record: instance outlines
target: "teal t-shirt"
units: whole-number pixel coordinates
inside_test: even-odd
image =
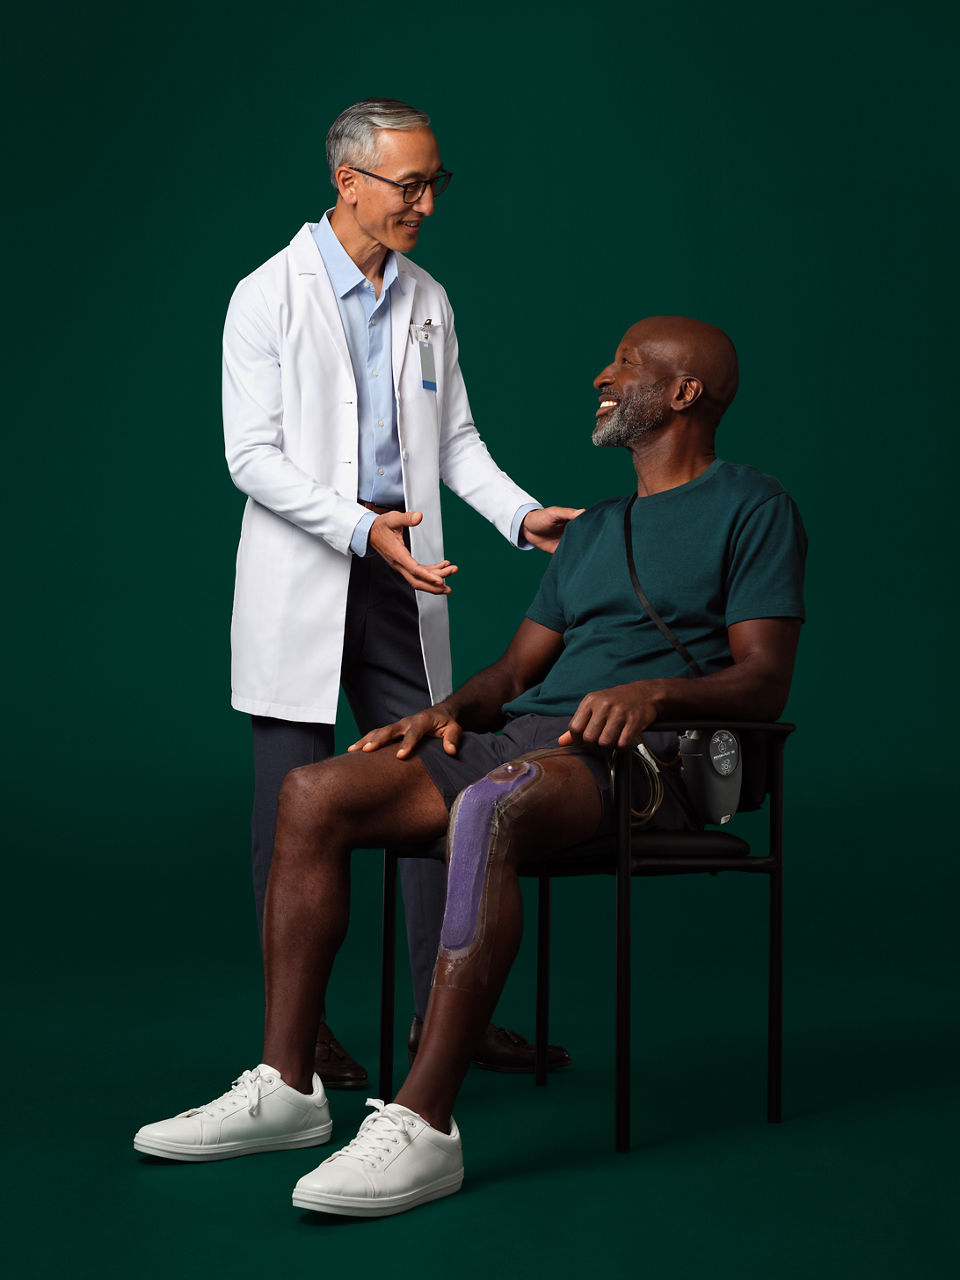
[[[802,590],[806,537],[797,508],[778,480],[751,467],[716,459],[705,472],[686,484],[661,493],[637,498],[631,515],[636,569],[645,594],[706,674],[731,664],[726,628],[738,622],[765,617],[804,618]],[[544,680],[504,706],[507,716],[572,714],[587,692],[645,679],[686,675],[685,662],[644,612],[633,589],[626,560],[623,523],[627,497],[598,503],[568,525],[526,617],[563,635],[564,648]]]

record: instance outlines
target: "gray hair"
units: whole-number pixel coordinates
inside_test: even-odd
[[[427,114],[405,103],[390,98],[371,98],[352,105],[340,114],[329,130],[326,139],[326,152],[332,185],[336,186],[336,169],[342,165],[356,165],[362,167],[373,167],[378,163],[377,132],[382,129],[409,130],[429,126],[430,118]]]

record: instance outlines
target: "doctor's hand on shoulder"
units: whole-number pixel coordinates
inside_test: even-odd
[[[451,589],[444,579],[457,572],[457,566],[446,560],[429,565],[422,565],[412,556],[403,541],[403,529],[419,524],[423,518],[421,512],[395,512],[391,511],[377,516],[370,528],[367,545],[375,551],[414,588],[433,594],[451,594]]]
[[[522,536],[533,546],[550,554],[556,550],[567,523],[579,516],[585,509],[576,509],[567,507],[551,506],[530,511],[524,518],[521,528]]]

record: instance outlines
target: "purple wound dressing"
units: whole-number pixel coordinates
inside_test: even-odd
[[[536,771],[530,762],[497,767],[500,778],[488,776],[471,785],[458,798],[451,832],[446,904],[440,940],[441,947],[447,950],[460,950],[473,941],[475,937],[498,803],[510,795]]]

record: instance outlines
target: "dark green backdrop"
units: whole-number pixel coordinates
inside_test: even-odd
[[[384,1275],[603,1270],[656,1277],[794,1275],[853,1268],[888,1276],[946,1274],[953,1157],[957,876],[949,779],[955,734],[952,480],[954,283],[945,276],[957,205],[948,53],[952,7],[944,3],[638,3],[338,6],[234,3],[48,5],[7,25],[7,477],[9,881],[10,1167],[23,1275],[258,1276],[329,1265]],[[810,536],[808,617],[789,714],[802,727],[790,749],[786,1118],[779,1130],[762,1126],[763,908],[752,884],[649,884],[639,899],[635,1150],[627,1160],[610,1156],[608,885],[559,894],[555,1029],[578,1063],[543,1096],[520,1081],[472,1075],[460,1103],[470,1182],[456,1200],[374,1227],[311,1221],[288,1208],[287,1189],[308,1164],[294,1154],[193,1169],[138,1163],[128,1144],[136,1125],[214,1094],[259,1053],[259,963],[247,882],[248,727],[229,707],[227,630],[241,501],[223,467],[219,421],[219,331],[231,287],[330,203],[322,137],[340,108],[375,93],[426,106],[455,181],[421,238],[416,258],[449,288],[476,418],[495,456],[545,501],[581,504],[630,488],[628,459],[592,451],[593,379],[631,321],[654,312],[688,313],[727,328],[741,351],[742,391],[722,430],[721,453],[778,474],[801,504]],[[543,560],[517,553],[452,497],[444,502],[449,554],[460,563],[452,610],[456,670],[461,677],[499,651],[533,592]],[[373,1064],[377,887],[374,858],[358,868],[353,927],[331,1004],[337,1032]],[[504,1019],[532,1030],[526,953],[501,1006]],[[355,1128],[363,1100],[337,1097],[339,1137]]]

